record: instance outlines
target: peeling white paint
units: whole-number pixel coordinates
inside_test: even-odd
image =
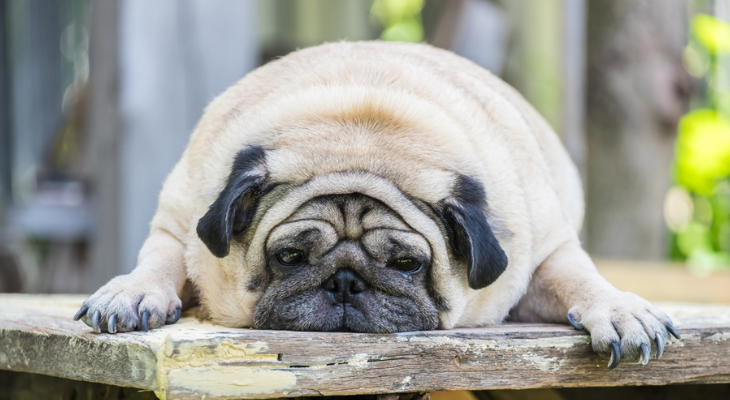
[[[399,391],[403,391],[408,389],[408,388],[411,384],[412,377],[411,376],[407,376],[403,378],[400,383],[401,384],[398,390]]]
[[[213,366],[206,368],[184,369],[170,370],[167,374],[167,385],[173,390],[166,395],[173,398],[183,394],[198,396],[202,395],[217,398],[234,398],[251,395],[257,395],[283,392],[296,387],[297,378],[293,372],[268,369],[259,369],[243,366]]]
[[[556,371],[560,369],[566,360],[561,358],[555,357],[546,357],[538,355],[528,354],[524,354],[520,357],[534,366],[538,369],[542,371]]]
[[[363,366],[367,363],[370,358],[369,354],[364,353],[354,354],[351,358],[350,357],[347,361],[348,364],[354,366]]]
[[[723,333],[717,333],[707,337],[706,339],[708,340],[715,341],[723,341],[730,340],[730,332],[725,332]]]
[[[486,350],[495,351],[501,351],[520,350],[540,348],[560,348],[565,349],[590,344],[590,337],[584,336],[550,337],[546,338],[528,339],[492,340],[476,340],[472,339],[466,340],[444,336],[416,336],[407,338],[409,343],[416,343],[430,347],[438,347],[447,346],[452,347],[464,352],[468,351],[472,351],[478,354]]]
[[[164,347],[158,355],[160,363],[167,368],[201,367],[221,361],[262,361],[275,362],[278,358],[277,354],[265,353],[269,348],[267,343],[260,341],[248,343],[222,339],[216,342],[210,339],[206,340],[202,339],[175,344],[174,340],[168,338]],[[212,348],[211,343],[217,343]]]

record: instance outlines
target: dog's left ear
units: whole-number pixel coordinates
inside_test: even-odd
[[[263,186],[267,178],[267,172],[265,164],[265,150],[259,146],[253,146],[239,152],[235,159],[226,185],[208,211],[199,221],[197,227],[197,234],[203,242],[214,255],[220,258],[227,256],[230,251],[230,244],[232,237],[243,235],[252,222],[261,196],[268,190]]]
[[[468,260],[468,278],[469,286],[474,289],[480,289],[486,287],[495,281],[507,267],[508,259],[492,231],[485,214],[486,206],[486,197],[482,184],[472,178],[462,175],[457,180],[451,196],[442,201],[443,217],[450,230],[451,245],[456,255]]]

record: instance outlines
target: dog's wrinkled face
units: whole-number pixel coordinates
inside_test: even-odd
[[[266,244],[267,270],[270,280],[267,288],[255,311],[255,327],[262,329],[282,329],[314,331],[392,332],[435,329],[438,324],[438,311],[428,291],[429,270],[431,265],[431,250],[425,238],[405,224],[399,216],[381,202],[359,194],[320,197],[310,200],[284,222],[271,231]]]
[[[263,229],[254,223],[257,214],[272,212],[270,206],[281,199],[275,196],[264,198],[278,185],[292,183],[271,181],[266,165],[267,153],[263,147],[251,146],[237,153],[225,186],[197,225],[198,236],[214,256],[225,259],[247,234],[259,232],[267,238],[261,256],[257,244],[254,274],[249,272],[246,290],[254,290],[263,294],[254,310],[253,326],[257,328],[320,331],[392,332],[435,329],[439,324],[439,312],[449,311],[447,294],[437,290],[436,276],[442,276],[449,265],[433,262],[432,250],[424,235],[404,222],[403,217],[386,205],[387,200],[379,200],[357,193],[313,196],[278,225]],[[433,205],[417,199],[420,212],[437,223],[454,259],[465,264],[467,276],[457,278],[466,280],[471,289],[481,289],[495,282],[508,266],[508,259],[495,236],[487,219],[487,205],[484,187],[478,180],[465,175],[456,175],[451,183],[451,194]],[[342,171],[343,176],[359,177],[362,171]],[[290,190],[306,190],[305,186],[289,186]],[[211,287],[199,290],[217,290]]]

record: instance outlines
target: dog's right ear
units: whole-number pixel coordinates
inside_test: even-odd
[[[267,172],[265,162],[265,150],[259,146],[253,146],[239,152],[236,156],[226,185],[208,211],[199,221],[197,227],[197,234],[203,242],[214,255],[220,258],[227,256],[230,251],[230,242],[233,237],[243,235],[252,222],[261,196],[265,190],[263,186],[267,178]]]
[[[473,289],[481,289],[493,283],[504,271],[508,265],[508,258],[494,234],[485,214],[486,205],[486,197],[483,185],[471,177],[460,175],[454,186],[452,196],[442,201],[443,218],[449,230],[452,248],[456,255],[468,261],[468,284]]]

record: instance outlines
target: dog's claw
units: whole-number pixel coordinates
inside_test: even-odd
[[[612,342],[611,345],[611,355],[608,366],[609,369],[613,369],[617,367],[619,365],[620,359],[620,351],[619,344],[616,342]]]
[[[640,348],[641,350],[641,355],[639,361],[639,363],[643,366],[647,365],[648,361],[649,363],[650,353],[648,347],[646,344],[641,344]]]
[[[664,349],[664,338],[659,334],[657,334],[656,339],[657,351],[656,358],[658,359],[662,356]]]
[[[583,325],[575,321],[575,318],[573,314],[572,313],[568,313],[567,315],[567,319],[571,326],[572,325],[575,329],[579,330],[583,330],[584,329]]]
[[[89,308],[89,307],[85,305],[84,304],[74,316],[72,320],[77,321],[84,316],[87,312]]]
[[[150,312],[148,311],[144,311],[142,317],[142,331],[146,332],[149,331],[149,320]]]
[[[681,339],[681,336],[677,330],[670,324],[666,324],[666,327],[670,334],[671,334],[677,339]]]
[[[100,324],[100,319],[101,315],[99,310],[95,311],[92,317],[92,326],[94,331],[98,333],[101,333]]]
[[[181,315],[182,310],[181,307],[177,307],[175,310],[175,312],[168,321],[167,324],[175,324],[179,319]]]
[[[108,332],[113,334],[117,332],[116,327],[117,314],[112,314],[109,319],[107,324],[107,328]]]

